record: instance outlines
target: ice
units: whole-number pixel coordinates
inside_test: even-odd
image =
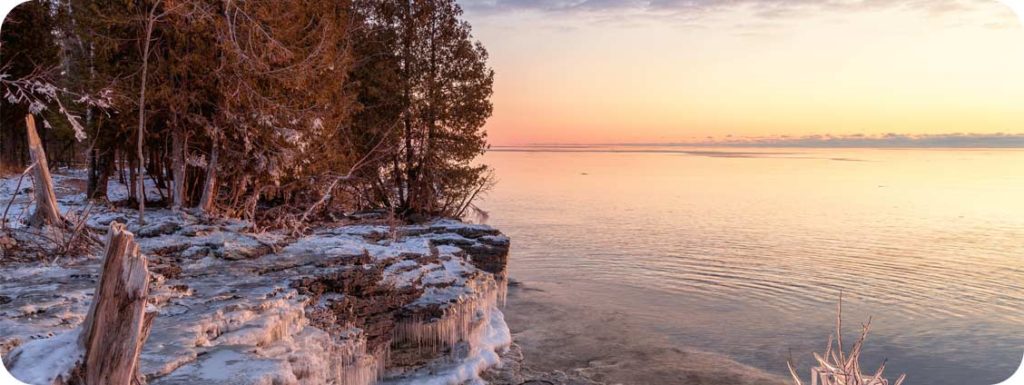
[[[292,372],[285,370],[280,370],[280,363],[270,360],[261,359],[245,353],[242,347],[224,347],[212,351],[204,356],[202,360],[194,365],[184,367],[167,376],[151,382],[152,385],[193,384],[291,384],[298,381]]]
[[[470,341],[466,342],[468,350],[465,356],[460,358],[454,362],[442,362],[384,381],[383,385],[455,385],[464,384],[481,385],[486,383],[480,377],[480,373],[491,367],[500,365],[500,353],[512,343],[510,330],[505,322],[503,314],[496,308],[492,307],[487,311],[486,322],[480,330],[469,336]]]
[[[422,346],[454,346],[461,341],[472,341],[479,326],[486,323],[492,308],[497,309],[497,284],[491,279],[488,287],[482,290],[459,286],[429,287],[421,298],[414,302],[413,306],[428,307],[435,304],[443,304],[443,315],[439,317],[431,317],[413,316],[411,320],[400,323],[396,328],[396,339],[412,341]]]
[[[107,197],[109,201],[114,202],[123,201],[128,199],[130,190],[128,186],[119,182],[115,177],[108,180]],[[168,189],[158,189],[154,180],[148,176],[145,176],[144,182],[147,201],[156,201],[160,200],[164,197],[170,197]],[[161,190],[163,193],[161,196]]]
[[[507,253],[507,239],[491,227],[444,220],[409,226],[362,225],[320,228],[297,239],[284,232],[250,233],[252,225],[240,220],[205,220],[163,208],[146,211],[147,224],[139,227],[134,209],[95,206],[86,225],[102,233],[112,221],[127,223],[154,271],[149,310],[159,312],[140,358],[140,371],[151,384],[325,384],[368,385],[380,382],[441,384],[478,383],[481,370],[499,364],[496,352],[509,344],[508,331],[498,306],[505,290],[504,273],[486,272],[480,263],[494,263],[492,256]],[[94,255],[60,260],[51,266],[31,263],[0,265],[0,290],[5,302],[0,311],[0,355],[53,364],[49,370],[17,368],[17,375],[46,383],[81,357],[67,341],[74,338],[90,303],[101,260]],[[378,280],[373,294],[345,291],[345,285],[332,283],[328,292],[316,292],[308,286],[334,274],[356,270],[367,273],[356,278]],[[352,318],[317,318],[333,305],[379,299],[388,306],[369,302],[367,317],[388,322],[353,325]],[[85,177],[79,171],[55,172],[58,199],[70,210],[81,210],[84,196],[66,182]],[[422,349],[426,355],[412,364],[398,362],[398,349]],[[14,193],[10,177],[0,180],[0,201]],[[111,199],[127,198],[127,188],[112,180]],[[11,205],[29,207],[27,197]],[[385,370],[390,361],[396,370]]]
[[[18,185],[21,173],[0,178],[0,215],[4,209],[8,210],[7,214],[8,226],[14,228],[21,228],[25,226],[21,221],[29,216],[34,208],[30,197],[33,187],[31,175],[26,175],[21,181],[20,189]],[[86,207],[85,192],[80,189],[87,177],[85,170],[77,169],[54,169],[51,176],[54,186],[59,211],[65,215],[76,213],[81,211]],[[111,178],[108,182],[108,200],[112,202],[122,201],[128,199],[129,187],[121,183],[115,178]],[[122,218],[124,214],[113,211],[108,212],[92,212],[89,221],[90,225],[100,223],[104,226],[114,219]],[[145,180],[147,201],[157,201],[169,196],[165,188],[162,196],[153,179],[148,177]]]
[[[58,376],[64,376],[83,358],[84,354],[77,341],[80,329],[76,328],[45,339],[38,339],[27,342],[10,352],[8,356],[4,358],[4,363],[14,377],[23,382],[34,385],[51,385]]]

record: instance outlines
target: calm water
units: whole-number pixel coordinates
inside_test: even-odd
[[[834,324],[834,308],[840,289],[844,292],[844,318],[851,341],[860,323],[874,316],[863,365],[872,369],[886,357],[890,373],[907,372],[910,384],[992,384],[1005,379],[1019,366],[1024,352],[1024,187],[1024,150],[901,150],[731,149],[605,148],[531,149],[492,150],[484,160],[495,168],[500,183],[481,205],[492,214],[489,221],[513,238],[511,278],[553,292],[544,300],[627,316],[637,333],[682,347],[720,353],[748,365],[782,375],[790,354],[807,370],[811,351],[821,351]]]

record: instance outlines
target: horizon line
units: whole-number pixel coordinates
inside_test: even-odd
[[[1018,134],[997,133],[993,134],[926,134],[916,135],[891,133],[882,135],[871,136],[858,134],[841,136],[829,135],[812,135],[797,137],[782,136],[715,139],[688,141],[656,142],[608,142],[602,143],[540,142],[521,144],[509,144],[491,145],[492,150],[523,148],[567,147],[572,148],[582,148],[607,146],[630,147],[697,147],[772,148],[881,148],[896,149],[900,148],[915,149],[926,148],[945,149],[1024,149],[1024,133]]]

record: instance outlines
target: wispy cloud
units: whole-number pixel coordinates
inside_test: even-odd
[[[725,138],[727,139],[663,144],[641,144],[644,145],[679,146],[761,147],[824,148],[1024,148],[1024,134],[976,134],[966,133],[921,135],[893,134],[873,136],[867,135],[815,135],[795,137],[786,136],[754,138]]]
[[[1006,134],[1002,133],[988,134],[965,133],[943,134],[926,134],[918,135],[889,133],[884,135],[820,135],[756,137],[734,137],[694,139],[690,141],[627,143],[538,143],[508,146],[495,146],[491,150],[502,151],[578,151],[591,152],[597,150],[608,152],[671,152],[702,153],[707,151],[692,148],[893,148],[942,148],[981,149],[985,148],[1004,149],[1024,149],[1024,134]],[[760,154],[746,151],[738,154]]]
[[[565,16],[577,16],[603,18],[620,16],[663,18],[667,17],[689,20],[698,19],[717,12],[743,10],[765,19],[785,18],[810,12],[831,11],[850,12],[895,9],[919,11],[933,16],[968,13],[997,4],[994,0],[467,0],[462,3],[468,11],[484,14],[503,14],[519,12],[534,12]]]

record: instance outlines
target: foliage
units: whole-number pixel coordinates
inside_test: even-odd
[[[6,140],[0,140],[0,162],[7,164],[14,163],[23,164],[27,159],[23,124],[25,115],[30,112],[41,117],[43,133],[52,142],[57,142],[64,146],[85,139],[86,135],[81,114],[72,110],[73,106],[109,108],[112,94],[109,89],[97,89],[96,96],[73,91],[58,83],[61,64],[60,48],[55,37],[58,17],[46,4],[34,1],[20,4],[5,19],[0,49],[0,90],[5,108],[0,109],[0,137]]]
[[[382,203],[401,215],[434,215],[461,216],[467,209],[473,198],[490,185],[491,177],[486,166],[472,164],[473,160],[487,149],[486,133],[481,129],[492,111],[491,97],[494,73],[486,64],[488,55],[483,46],[473,41],[469,24],[459,19],[463,11],[454,0],[420,1],[381,0],[365,1],[358,6],[363,26],[357,49],[362,60],[353,74],[359,83],[361,110],[355,118],[355,125],[363,127],[391,127],[397,140],[388,155],[390,161],[384,162],[366,181],[371,184],[365,188],[366,201]]]
[[[484,47],[472,40],[469,24],[461,20],[461,8],[452,0],[257,1],[215,0],[35,0],[10,20],[29,20],[32,29],[3,28],[5,70],[0,81],[15,96],[5,99],[4,119],[29,112],[60,111],[69,130],[85,145],[73,157],[89,161],[89,198],[105,200],[107,180],[113,177],[130,186],[130,197],[143,196],[136,191],[140,178],[153,178],[165,201],[150,204],[168,204],[290,227],[333,210],[384,208],[403,216],[461,215],[490,183],[489,170],[473,161],[487,149],[483,125],[490,114],[493,77]],[[25,163],[22,159],[5,158],[3,163]],[[73,100],[78,111],[72,112],[65,100]]]

